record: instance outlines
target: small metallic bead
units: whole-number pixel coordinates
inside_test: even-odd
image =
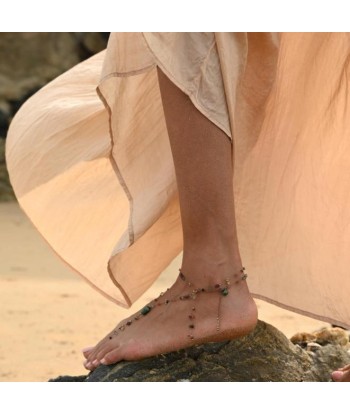
[[[184,299],[184,296],[180,296],[179,299],[182,300]]]
[[[195,311],[196,310],[195,307],[192,307],[192,311]]]
[[[125,325],[121,326],[120,325],[119,330],[124,331],[125,330],[125,326],[123,326]]]
[[[190,320],[196,319],[195,318],[195,316],[191,314],[191,315],[188,316]]]
[[[220,328],[218,326],[216,330],[219,331],[220,331]]]

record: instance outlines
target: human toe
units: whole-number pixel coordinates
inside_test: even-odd
[[[337,382],[341,382],[344,376],[344,372],[340,370],[336,370],[338,371],[334,371],[331,376],[332,376],[333,381]]]

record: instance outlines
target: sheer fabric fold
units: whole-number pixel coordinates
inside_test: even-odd
[[[23,105],[14,118],[7,137],[6,156],[10,179],[21,207],[57,254],[104,295],[121,306],[128,307],[138,299],[182,250],[183,242],[176,179],[157,78],[157,66],[190,97],[195,107],[226,133],[232,144],[236,220],[241,257],[249,275],[249,287],[255,296],[301,313],[350,328],[350,288],[348,248],[350,244],[350,120],[348,116],[350,34],[343,33],[112,33],[106,50],[79,64],[41,89]]]

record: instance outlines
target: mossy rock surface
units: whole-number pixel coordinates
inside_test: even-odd
[[[169,382],[187,381],[192,382],[204,381],[211,382],[277,382],[330,381],[330,373],[335,369],[350,362],[350,356],[346,347],[338,344],[326,344],[314,351],[307,351],[298,345],[293,344],[287,337],[274,327],[260,320],[255,330],[247,336],[239,339],[217,343],[209,343],[166,354],[131,362],[123,361],[111,366],[101,366],[86,376],[75,377],[65,376],[50,380],[56,382],[138,382],[142,381]]]

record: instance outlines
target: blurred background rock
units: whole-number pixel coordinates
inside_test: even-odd
[[[10,122],[14,115],[22,104],[34,93],[50,81],[73,66],[106,48],[109,33],[84,33],[80,32],[50,33],[26,33],[22,32],[16,33],[2,32],[0,36],[0,201],[9,201],[15,199],[8,177],[5,162],[5,140]]]

